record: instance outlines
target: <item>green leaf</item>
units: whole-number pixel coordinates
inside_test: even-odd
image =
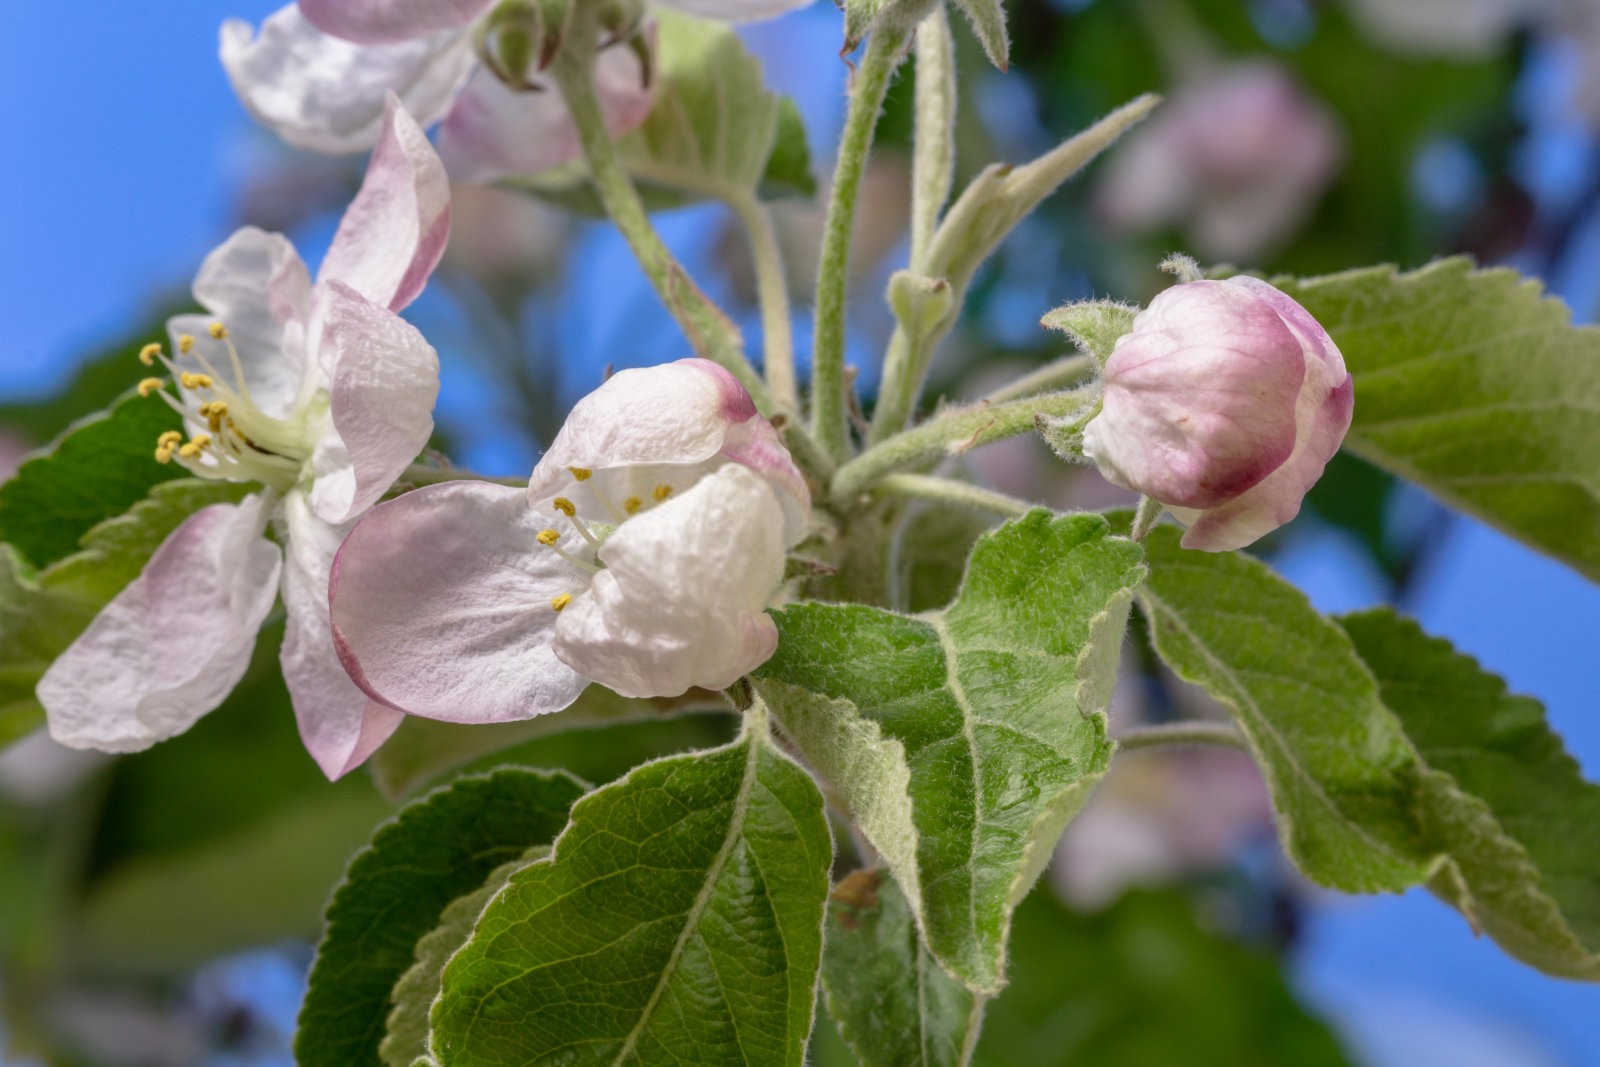
[[[177,465],[158,465],[153,456],[156,439],[161,432],[176,428],[180,419],[159,397],[129,394],[108,410],[73,423],[53,444],[24,461],[15,475],[0,488],[0,541],[11,543],[31,565],[41,568],[70,554],[90,528],[131,508],[156,484],[185,474]]]
[[[35,684],[56,657],[72,643],[104,605],[135,577],[161,542],[194,511],[213,503],[236,502],[248,490],[243,486],[193,479],[182,479],[159,484],[130,509],[93,527],[83,536],[83,548],[37,572],[11,545],[0,544],[0,746],[42,723],[43,713],[34,696]],[[46,482],[35,477],[30,493]]]
[[[518,871],[485,910],[470,941],[450,960],[432,1016],[432,1053],[444,1067],[541,1062],[800,1065],[811,1026],[832,844],[820,794],[806,774],[767,744],[760,706],[749,712],[751,730],[727,747],[649,763],[577,803],[551,857]]]
[[[921,942],[912,909],[892,878],[880,869],[855,871],[840,882],[830,897],[822,978],[828,1010],[847,1045],[865,1067],[956,1067],[967,1062],[981,1026],[984,1001],[944,971]]]
[[[799,603],[776,613],[781,635],[778,652],[757,674],[759,687],[804,755],[839,792],[911,901],[929,946],[944,966],[980,993],[1001,987],[1010,912],[1036,879],[1057,838],[1107,766],[1111,750],[1104,718],[1132,589],[1143,575],[1138,545],[1112,535],[1104,518],[1090,515],[1054,516],[1040,509],[983,537],[974,548],[960,595],[943,611],[912,617],[862,605]],[[912,826],[891,790],[896,745],[907,768]],[[867,819],[862,797],[876,797]]]
[[[1240,554],[1187,551],[1179,547],[1180,531],[1159,525],[1144,542],[1151,573],[1137,597],[1150,622],[1155,651],[1185,680],[1203,687],[1229,709],[1243,731],[1271,789],[1282,839],[1300,870],[1320,884],[1352,892],[1396,891],[1428,880],[1439,856],[1425,839],[1414,804],[1423,769],[1415,750],[1381,699],[1376,682],[1344,631],[1314,610],[1304,595],[1260,562]]]
[[[1042,316],[1041,324],[1047,328],[1065,333],[1081,351],[1088,354],[1103,368],[1109,358],[1117,340],[1131,331],[1133,320],[1141,309],[1131,305],[1104,300],[1069,303],[1058,307]]]
[[[973,29],[984,49],[986,55],[994,66],[1003,71],[1008,69],[1010,44],[1005,19],[1005,12],[1000,0],[952,0],[969,19]]]
[[[773,148],[757,191],[762,200],[774,200],[791,198],[810,199],[816,195],[817,185],[810,158],[808,140],[803,118],[792,97],[781,97]]]
[[[418,941],[413,965],[401,977],[390,994],[393,1007],[388,1016],[385,1035],[379,1047],[379,1054],[386,1067],[410,1067],[417,1059],[426,1057],[430,1009],[439,992],[444,969],[450,958],[467,940],[485,906],[517,870],[548,855],[549,846],[538,846],[494,869],[481,887],[452,901],[440,916],[439,925]]]
[[[319,947],[299,1017],[295,1051],[299,1067],[377,1065],[393,987],[412,964],[419,939],[437,926],[450,901],[478,889],[496,867],[523,854],[528,848],[549,842],[565,823],[569,809],[583,792],[583,784],[568,774],[507,768],[485,777],[463,778],[404,809],[373,836],[371,845],[356,856],[328,908],[326,931]]]
[[[1506,268],[1476,270],[1465,258],[1453,258],[1404,274],[1383,266],[1309,279],[1274,282],[1302,303],[1333,335],[1355,380],[1355,416],[1345,447],[1376,465],[1420,485],[1446,501],[1576,568],[1592,580],[1600,580],[1600,327],[1573,327],[1567,307],[1543,293],[1541,284]]]
[[[448,772],[484,756],[567,731],[586,730],[637,723],[658,722],[674,715],[727,707],[720,697],[691,695],[671,700],[655,700],[624,698],[601,686],[592,684],[567,710],[522,721],[487,725],[461,725],[408,716],[392,736],[369,760],[369,769],[377,788],[394,801]],[[550,764],[518,758],[513,762]]]
[[[1014,957],[1007,991],[990,1003],[974,1062],[982,1067],[1143,1067],[1166,1064],[1239,1064],[1254,1067],[1335,1067],[1349,1062],[1329,1028],[1295,1000],[1278,960],[1262,950],[1234,943],[1200,926],[1191,903],[1175,891],[1136,891],[1096,915],[1073,913],[1042,889],[1017,909],[1016,936],[1029,950]]]
[[[1430,886],[1513,955],[1547,973],[1600,981],[1600,785],[1586,782],[1559,739],[1548,727],[1538,701],[1508,693],[1505,683],[1442,640],[1428,636],[1414,623],[1384,608],[1339,619],[1379,681],[1383,698],[1430,767],[1424,817],[1453,862]]]

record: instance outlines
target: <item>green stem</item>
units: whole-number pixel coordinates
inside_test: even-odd
[[[748,236],[755,272],[764,339],[764,371],[775,411],[797,416],[800,410],[794,360],[791,317],[787,276],[781,250],[770,212],[753,194],[745,193],[726,201],[740,219]]]
[[[841,459],[849,453],[846,388],[843,362],[848,261],[860,184],[868,160],[875,128],[891,78],[904,56],[909,30],[882,28],[873,32],[855,77],[830,193],[817,279],[812,374],[812,432],[825,451]]]
[[[999,403],[1075,386],[1094,375],[1096,368],[1095,360],[1087,355],[1074,355],[1061,358],[1044,365],[989,394],[987,398],[991,403]]]
[[[1148,496],[1141,495],[1133,519],[1130,532],[1131,540],[1142,541],[1162,515],[1163,505],[1158,501]]]
[[[833,477],[830,494],[836,504],[844,506],[889,474],[949,455],[961,454],[973,448],[1034,430],[1037,415],[1056,417],[1080,414],[1094,398],[1081,391],[1069,391],[996,404],[982,403],[943,414],[881,442],[839,468]]]
[[[1010,517],[1020,517],[1040,506],[1012,496],[954,479],[909,473],[899,473],[885,476],[874,487],[877,491],[911,498],[941,502]]]
[[[1248,744],[1242,733],[1229,724],[1198,721],[1175,722],[1130,728],[1114,737],[1119,749],[1132,749],[1176,745],[1215,745],[1246,749]]]
[[[764,384],[746,359],[739,331],[729,318],[697,287],[656,233],[637,191],[619,159],[604,120],[593,79],[597,39],[597,3],[574,3],[566,28],[566,38],[550,68],[574,121],[597,194],[614,224],[619,228],[656,292],[699,354],[725,367],[744,385],[763,414],[771,412],[771,402]]]

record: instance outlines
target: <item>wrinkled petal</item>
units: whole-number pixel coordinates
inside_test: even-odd
[[[1259,482],[1284,463],[1296,445],[1296,403],[1305,377],[1305,357],[1298,337],[1254,291],[1230,282],[1199,281],[1166,289],[1134,320],[1133,331],[1120,338],[1107,362],[1102,410],[1085,428],[1084,451],[1111,481],[1136,489],[1170,505],[1202,509],[1231,499]]]
[[[450,227],[450,189],[442,163],[420,127],[391,92],[386,101],[381,134],[369,162],[362,187],[345,212],[319,273],[318,282],[337,281],[349,286],[374,303],[399,312],[419,294],[444,251]]]
[[[168,326],[175,362],[184,371],[203,371],[201,356],[210,366],[232,375],[232,360],[226,342],[210,338],[207,327],[215,320],[224,323],[244,374],[244,382],[258,408],[275,417],[286,417],[301,393],[306,372],[301,324],[308,314],[310,279],[304,264],[286,237],[251,227],[240,228],[205,258],[193,284],[194,297],[210,314],[185,314],[169,319]],[[194,338],[194,351],[187,355],[178,352],[178,337],[186,334]]]
[[[425,446],[433,428],[432,411],[439,387],[439,363],[434,349],[409,322],[337,282],[318,286],[321,321],[319,355],[329,383],[329,425],[314,449],[311,462],[315,478],[310,500],[318,516],[330,523],[343,523],[375,504]]]
[[[774,18],[793,10],[809,5],[813,0],[656,0],[663,6],[673,8],[695,16],[725,21],[740,22],[759,21]]]
[[[284,515],[287,536],[282,592],[288,622],[279,658],[303,744],[324,774],[333,781],[365,761],[395,730],[403,718],[401,713],[370,698],[349,679],[334,649],[328,606],[328,580],[333,559],[349,528],[325,523],[313,514],[303,494],[294,491],[285,498]]]
[[[730,459],[747,465],[767,481],[781,502],[786,521],[785,543],[792,544],[803,538],[811,504],[805,482],[770,423],[758,414],[748,393],[727,370],[705,359],[685,359],[677,362],[619,372],[577,403],[530,479],[529,496],[535,507],[544,511],[552,499],[563,496],[604,521],[621,521],[625,501],[636,498],[647,503],[662,486],[678,494]],[[574,479],[572,469],[592,472],[592,478]]]
[[[139,576],[111,601],[41,678],[35,691],[47,714],[51,737],[66,746],[116,752],[134,752],[181,733],[224,700],[248,668],[258,629],[275,601],[282,558],[278,548],[262,536],[267,520],[268,499],[256,494],[237,505],[215,504],[193,513],[158,547]]]
[[[290,143],[309,150],[335,154],[361,151],[372,147],[379,139],[387,92],[394,91],[417,122],[426,127],[443,116],[476,62],[464,30],[444,30],[424,38],[386,45],[360,45],[326,34],[307,21],[293,3],[269,16],[255,33],[247,22],[231,18],[221,25],[220,58],[241,101],[254,116]]]
[[[541,91],[514,91],[482,66],[471,76],[439,130],[439,150],[452,177],[459,181],[482,184],[506,177],[531,175],[578,160],[582,153],[578,136],[560,92],[552,85]],[[617,45],[602,52],[596,66],[596,87],[606,124],[613,136],[622,136],[643,122],[652,108],[655,82],[646,85],[638,59],[631,49]]]
[[[331,612],[337,650],[352,679],[375,700],[408,713],[446,721],[482,723],[524,719],[566,707],[581,693],[587,681],[557,658],[550,644],[556,617],[551,598],[580,591],[587,576],[535,540],[547,521],[528,508],[523,490],[462,480],[416,490],[376,508],[356,525],[335,559],[331,580]]]
[[[784,517],[776,495],[764,480],[748,468],[730,462],[681,495],[621,525],[601,547],[598,555],[607,568],[595,576],[588,592],[575,598],[557,619],[555,649],[562,660],[580,673],[628,697],[675,696],[694,686],[722,689],[769,658],[777,647],[777,627],[763,611],[782,579],[784,567]]]
[[[489,6],[493,0],[299,0],[298,7],[304,18],[327,34],[360,44],[380,44],[400,42],[446,30],[463,27]]]

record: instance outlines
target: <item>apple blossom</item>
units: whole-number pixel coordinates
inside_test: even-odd
[[[1108,480],[1152,497],[1188,527],[1182,546],[1214,552],[1243,547],[1290,520],[1347,433],[1353,411],[1353,383],[1335,343],[1309,313],[1285,293],[1258,279],[1243,276],[1224,280],[1194,280],[1165,289],[1133,321],[1132,330],[1117,341],[1105,365],[1102,408],[1083,429],[1083,449]]]
[[[276,11],[256,30],[240,19],[226,20],[221,29],[221,60],[239,97],[256,117],[292,144],[318,152],[343,153],[367,149],[375,140],[385,92],[396,92],[424,126],[442,119],[438,143],[449,172],[460,181],[487,182],[509,175],[532,174],[578,159],[582,147],[557,87],[517,72],[515,89],[481,59],[480,39],[488,36],[499,7],[491,0],[454,0],[433,4],[404,0],[300,0]],[[620,135],[645,121],[654,96],[639,56],[622,43],[601,50],[595,72],[597,92],[608,128]],[[734,21],[771,18],[808,0],[662,0],[691,14]]]
[[[238,504],[214,504],[191,515],[159,546],[138,578],[117,595],[43,676],[36,689],[53,737],[70,746],[128,753],[183,731],[226,698],[247,667],[259,628],[281,589],[288,622],[280,658],[302,738],[314,759],[331,779],[360,763],[398,724],[400,717],[350,684],[334,655],[327,614],[327,577],[335,549],[352,521],[375,503],[426,445],[439,383],[434,349],[396,313],[416,297],[442,253],[449,229],[448,186],[442,166],[419,126],[391,96],[364,183],[342,220],[315,283],[286,237],[253,228],[240,229],[206,258],[194,282],[194,295],[209,315],[180,315],[169,321],[174,352],[147,345],[140,360],[171,371],[176,397],[159,377],[140,382],[141,393],[159,392],[182,416],[190,439],[175,430],[160,435],[155,459],[180,464],[197,477],[262,485]],[[263,537],[269,522],[276,526],[283,549]]]
[[[811,508],[806,484],[773,430],[732,375],[709,360],[689,360],[619,373],[577,404],[523,489],[462,480],[421,489],[379,506],[357,524],[334,561],[330,596],[336,644],[350,675],[376,702],[431,719],[476,723],[522,719],[562,709],[593,680],[629,697],[678,695],[692,686],[724,688],[773,654],[778,630],[763,610],[783,579],[786,550],[805,536]]]
[[[1114,228],[1140,231],[1181,220],[1197,250],[1212,258],[1250,258],[1284,238],[1304,217],[1335,174],[1342,152],[1341,136],[1329,112],[1305,94],[1286,71],[1275,64],[1259,61],[1235,65],[1179,88],[1170,103],[1114,154],[1096,191],[1097,209]]]

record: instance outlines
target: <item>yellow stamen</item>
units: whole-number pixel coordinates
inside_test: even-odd
[[[153,377],[148,377],[141,380],[137,386],[137,391],[141,397],[146,397],[162,388],[164,384],[164,379]]]
[[[581,482],[588,480],[592,475],[592,470],[586,468],[573,466],[568,468],[570,473],[576,481]]]
[[[204,389],[212,386],[214,380],[208,375],[199,373],[183,372],[180,376],[180,382],[183,387],[189,389]]]
[[[178,338],[177,342],[180,353],[187,354],[192,350],[194,343],[194,339],[192,335],[186,334],[181,334]]]
[[[138,357],[141,363],[147,366],[153,365],[156,359],[161,354],[161,347],[158,343],[152,342],[143,346],[140,351]]]
[[[551,502],[553,507],[569,518],[573,518],[576,513],[576,508],[572,501],[564,497],[557,497]]]
[[[171,462],[173,452],[172,448],[168,446],[158,446],[154,453],[155,460],[159,463],[166,464]]]
[[[652,495],[655,501],[659,502],[663,501],[669,497],[673,491],[671,486],[666,484],[660,484],[654,487]]]
[[[158,448],[165,448],[169,450],[176,448],[182,439],[182,432],[175,430],[170,430],[162,433],[158,436],[157,443]]]
[[[537,538],[538,542],[542,545],[549,546],[553,546],[557,544],[560,538],[559,532],[553,529],[544,529],[538,533]]]
[[[573,599],[571,594],[563,593],[552,598],[551,605],[554,611],[559,612],[565,608]]]
[[[228,331],[225,325],[219,321],[214,321],[209,324],[208,329],[209,335],[214,339],[222,340],[228,337]]]
[[[631,515],[637,512],[642,506],[642,501],[637,496],[630,496],[624,500],[623,507],[627,514]]]

